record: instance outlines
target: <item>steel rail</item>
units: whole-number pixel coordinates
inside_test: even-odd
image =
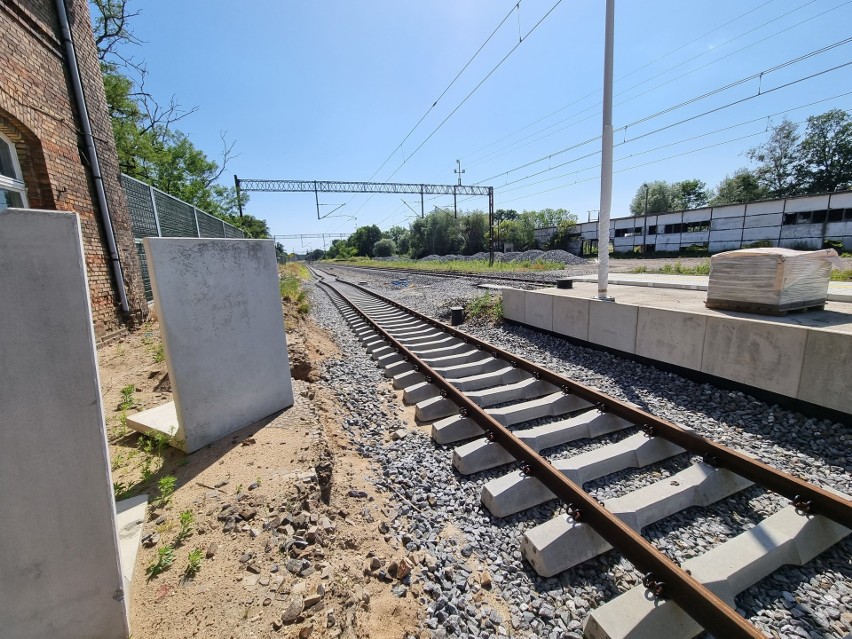
[[[705,438],[634,406],[627,404],[589,387],[481,340],[469,334],[419,313],[362,286],[343,280],[338,280],[410,314],[423,321],[490,353],[495,357],[507,360],[512,365],[528,372],[535,377],[549,382],[566,392],[577,396],[606,411],[640,426],[650,436],[659,436],[694,454],[701,455],[706,463],[732,471],[769,490],[785,497],[805,515],[822,515],[848,528],[852,528],[852,501],[814,485],[804,480],[769,466],[751,457]]]
[[[575,520],[587,523],[604,539],[645,575],[642,583],[657,597],[672,599],[703,628],[715,636],[731,638],[763,638],[762,634],[719,597],[658,550],[638,533],[606,509],[579,486],[553,467],[548,460],[536,452],[474,402],[468,398],[385,330],[342,292],[321,280],[319,284],[333,290],[344,301],[398,352],[424,376],[426,381],[438,387],[442,395],[458,406],[460,415],[472,420],[483,429],[487,438],[499,444],[523,464],[522,472],[537,479],[567,505],[569,514]]]

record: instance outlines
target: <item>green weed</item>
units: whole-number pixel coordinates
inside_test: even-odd
[[[489,292],[482,295],[467,302],[465,306],[465,314],[468,319],[480,319],[495,324],[501,321],[503,316],[502,297],[497,295],[493,295]]]
[[[191,510],[181,511],[179,518],[179,525],[180,527],[174,543],[175,546],[181,545],[192,533],[191,527],[194,521],[194,516]]]
[[[165,546],[158,548],[156,561],[146,567],[146,573],[149,577],[149,579],[153,579],[173,564],[175,559],[174,547],[170,546]]]
[[[154,352],[154,363],[161,363],[165,361],[164,346],[162,342],[160,342]]]
[[[177,478],[172,475],[168,475],[159,479],[157,483],[159,494],[158,502],[162,506],[168,505],[174,493],[176,486]]]
[[[193,577],[200,571],[203,558],[203,551],[199,548],[195,548],[188,554],[188,564],[184,571],[184,577],[188,579]]]
[[[834,269],[831,271],[830,278],[833,281],[852,281],[852,269],[848,269],[842,270],[838,269]]]
[[[132,488],[132,486],[123,482],[113,482],[114,499],[118,501],[126,497]]]
[[[136,389],[134,385],[130,384],[121,389],[121,401],[119,405],[120,410],[125,411],[135,406],[135,402],[133,395]]]

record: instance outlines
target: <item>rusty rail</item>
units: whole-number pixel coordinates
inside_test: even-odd
[[[319,283],[331,289],[357,312],[359,316],[421,372],[428,382],[438,387],[442,395],[459,406],[460,415],[469,418],[482,428],[487,438],[498,443],[523,464],[523,472],[536,478],[567,505],[570,516],[589,525],[645,575],[643,582],[655,596],[671,598],[698,623],[715,636],[735,638],[763,638],[762,634],[738,614],[720,598],[663,554],[636,532],[607,510],[580,487],[554,468],[550,463],[453,386],[380,326],[343,293],[323,281]],[[582,386],[587,391],[587,397],[598,393]],[[404,309],[420,319],[424,319],[420,314]],[[505,353],[491,348],[492,354]],[[511,356],[511,361],[525,362]],[[380,300],[384,298],[366,290]],[[473,343],[475,338],[464,335]],[[567,394],[573,391],[563,388]],[[391,303],[398,308],[404,308],[397,304]]]
[[[695,433],[687,431],[672,423],[634,406],[627,404],[591,388],[492,345],[462,331],[421,314],[362,286],[338,278],[339,281],[376,298],[476,347],[510,363],[527,372],[591,403],[602,410],[623,418],[641,427],[650,436],[659,436],[694,454],[701,455],[706,463],[727,469],[750,480],[756,484],[783,496],[804,513],[824,516],[848,528],[852,528],[852,502],[842,497],[789,474],[771,467],[753,458],[720,444],[711,441]]]

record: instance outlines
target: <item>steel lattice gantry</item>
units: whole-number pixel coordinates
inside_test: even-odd
[[[489,228],[492,232],[489,243],[490,251],[489,263],[493,265],[494,188],[490,186],[417,184],[337,181],[265,179],[240,179],[235,174],[234,179],[238,204],[242,216],[241,191],[270,192],[314,192],[316,198],[318,218],[320,218],[318,192],[346,193],[395,194],[419,194],[421,201],[421,216],[425,216],[424,207],[424,195],[454,195],[487,196],[489,201]]]

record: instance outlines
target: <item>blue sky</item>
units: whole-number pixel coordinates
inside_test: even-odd
[[[182,104],[199,108],[177,126],[213,158],[219,152],[221,131],[237,142],[237,153],[222,181],[232,185],[234,173],[244,177],[455,184],[456,159],[461,159],[464,183],[495,186],[495,207],[517,209],[568,208],[583,221],[598,208],[604,1],[549,0],[315,1],[255,0],[251,2],[135,0],[129,7],[142,10],[131,26],[143,44],[124,50],[148,65],[148,88],[163,102],[174,93]],[[852,109],[852,65],[803,79],[852,61],[852,41],[775,70],[784,63],[851,38],[852,0],[658,0],[653,3],[616,0],[613,217],[627,215],[630,200],[643,181],[700,178],[713,187],[727,174],[750,163],[743,152],[766,139],[767,124],[780,122],[785,115],[795,122],[832,108]],[[347,233],[364,224],[407,225],[420,205],[418,196],[319,194],[323,215],[344,203],[332,216],[318,220],[314,194],[253,193],[246,211],[267,220],[274,234]],[[289,251],[323,247],[323,239],[284,242]],[[461,209],[487,209],[486,198],[459,199]],[[426,200],[426,208],[452,205],[452,196]],[[445,94],[448,85],[493,32],[492,37]]]

